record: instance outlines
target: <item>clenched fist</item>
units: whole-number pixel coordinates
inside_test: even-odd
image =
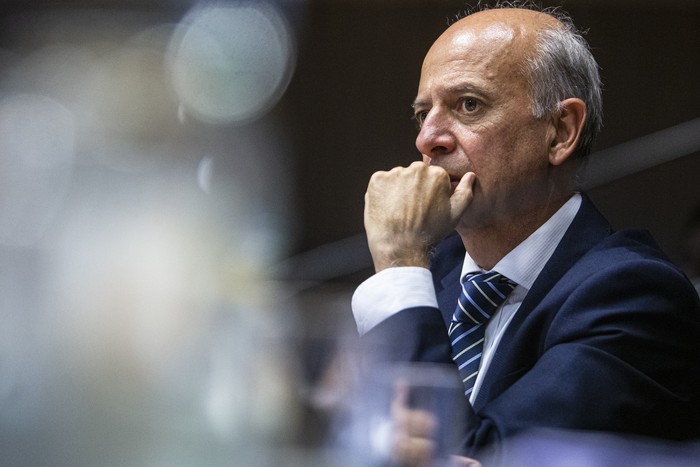
[[[431,247],[444,238],[457,224],[473,197],[472,188],[476,176],[470,172],[466,173],[453,192],[448,173],[440,167],[427,165],[421,162],[415,162],[408,167],[398,167],[386,172],[377,172],[371,177],[365,198],[364,220],[369,246],[377,272],[389,267],[402,266],[428,267],[428,253]]]

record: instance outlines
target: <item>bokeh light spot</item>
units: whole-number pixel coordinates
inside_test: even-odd
[[[246,122],[261,116],[277,102],[286,89],[293,71],[295,59],[292,37],[284,18],[275,7],[265,2],[237,2],[230,4],[211,4],[197,6],[188,13],[173,35],[170,51],[171,78],[175,92],[189,114],[206,123],[225,124]]]

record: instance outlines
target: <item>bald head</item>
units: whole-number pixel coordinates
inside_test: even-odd
[[[535,52],[537,32],[546,27],[557,27],[557,21],[549,15],[524,9],[498,9],[482,11],[466,17],[452,24],[435,42],[425,57],[422,73],[428,73],[436,63],[476,58],[479,65],[489,62],[481,70],[485,79],[494,79],[498,77],[520,75],[522,80],[522,91],[528,93],[527,76],[523,75],[525,60]],[[468,67],[465,71],[471,71]]]
[[[460,25],[471,24],[472,26],[492,24],[498,22],[516,27],[547,28],[563,27],[562,22],[551,14],[540,11],[522,8],[497,8],[483,10],[464,17],[451,25],[458,27]]]
[[[510,50],[510,52],[517,52],[523,57],[533,50],[539,33],[544,30],[563,29],[563,24],[551,15],[542,12],[524,9],[510,8],[486,10],[467,16],[452,24],[435,42],[434,47],[453,46],[478,39],[492,45],[506,45],[517,50]]]

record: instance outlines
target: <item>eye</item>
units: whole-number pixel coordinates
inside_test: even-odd
[[[461,109],[465,112],[470,113],[476,111],[478,107],[479,103],[475,98],[468,97],[461,99]]]
[[[428,114],[428,110],[423,110],[419,111],[415,111],[413,118],[416,122],[419,128],[421,127],[425,120]]]

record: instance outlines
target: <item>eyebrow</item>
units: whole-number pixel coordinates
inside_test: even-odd
[[[440,94],[447,95],[457,95],[471,93],[475,94],[480,97],[484,98],[488,98],[490,95],[472,85],[466,84],[458,84],[453,86],[450,86],[440,91]],[[422,99],[416,98],[411,105],[412,109],[413,108],[429,105],[432,101],[429,99]]]
[[[420,107],[424,106],[430,102],[426,100],[420,100],[416,99],[411,103],[411,107],[415,109],[416,107]]]

